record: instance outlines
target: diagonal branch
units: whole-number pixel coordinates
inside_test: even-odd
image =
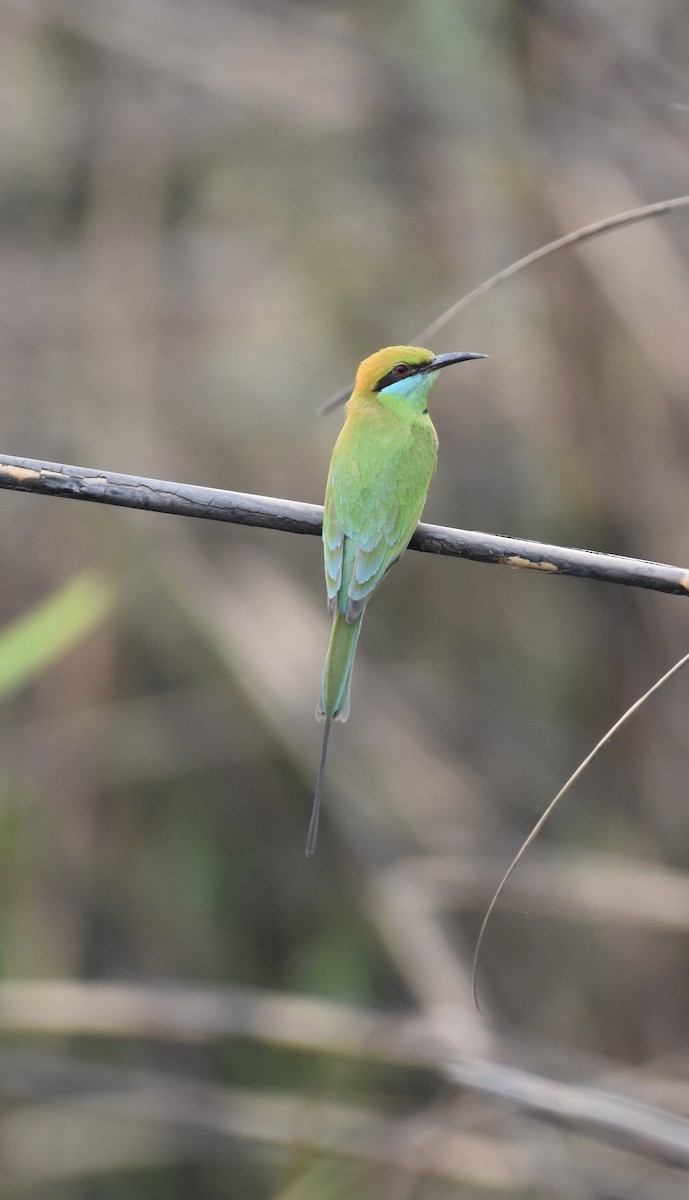
[[[0,454],[0,488],[89,501],[105,504],[229,522],[303,534],[320,535],[323,509],[319,505],[103,471]],[[519,539],[420,523],[410,543],[411,549],[521,568],[528,568],[689,596],[689,569],[660,563]]]

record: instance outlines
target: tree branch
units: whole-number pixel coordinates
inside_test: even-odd
[[[320,535],[323,509],[317,505],[47,462],[0,454],[0,488],[89,501],[112,505],[229,522],[304,534]],[[409,544],[411,549],[521,568],[528,568],[689,596],[689,568],[518,539],[421,523]]]

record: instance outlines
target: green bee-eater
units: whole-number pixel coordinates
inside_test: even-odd
[[[427,409],[428,396],[439,369],[466,360],[487,357],[476,353],[453,353],[434,356],[431,351],[419,347],[393,346],[381,350],[361,362],[346,410],[346,419],[333,451],[326,488],[323,527],[324,558],[329,612],[334,617],[316,716],[325,722],[321,758],[306,846],[307,857],[315,851],[329,733],[332,720],[346,721],[349,711],[352,667],[366,604],[389,568],[397,561],[406,548],[418,523],[436,466],[438,439]]]

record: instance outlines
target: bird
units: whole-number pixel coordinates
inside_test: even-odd
[[[345,421],[334,447],[326,485],[322,537],[329,614],[333,619],[316,715],[324,724],[320,762],[305,850],[307,858],[315,852],[331,722],[348,719],[352,670],[366,605],[388,570],[402,556],[418,523],[436,467],[438,438],[428,411],[428,396],[439,370],[463,361],[485,358],[485,354],[470,352],[438,354],[421,347],[400,345],[383,348],[361,362],[347,407]]]

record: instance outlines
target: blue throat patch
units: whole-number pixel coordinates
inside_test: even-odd
[[[421,411],[426,410],[428,394],[435,380],[436,372],[431,372],[421,375],[414,375],[398,380],[382,389],[379,394],[380,398],[394,397],[405,402],[414,410]]]

